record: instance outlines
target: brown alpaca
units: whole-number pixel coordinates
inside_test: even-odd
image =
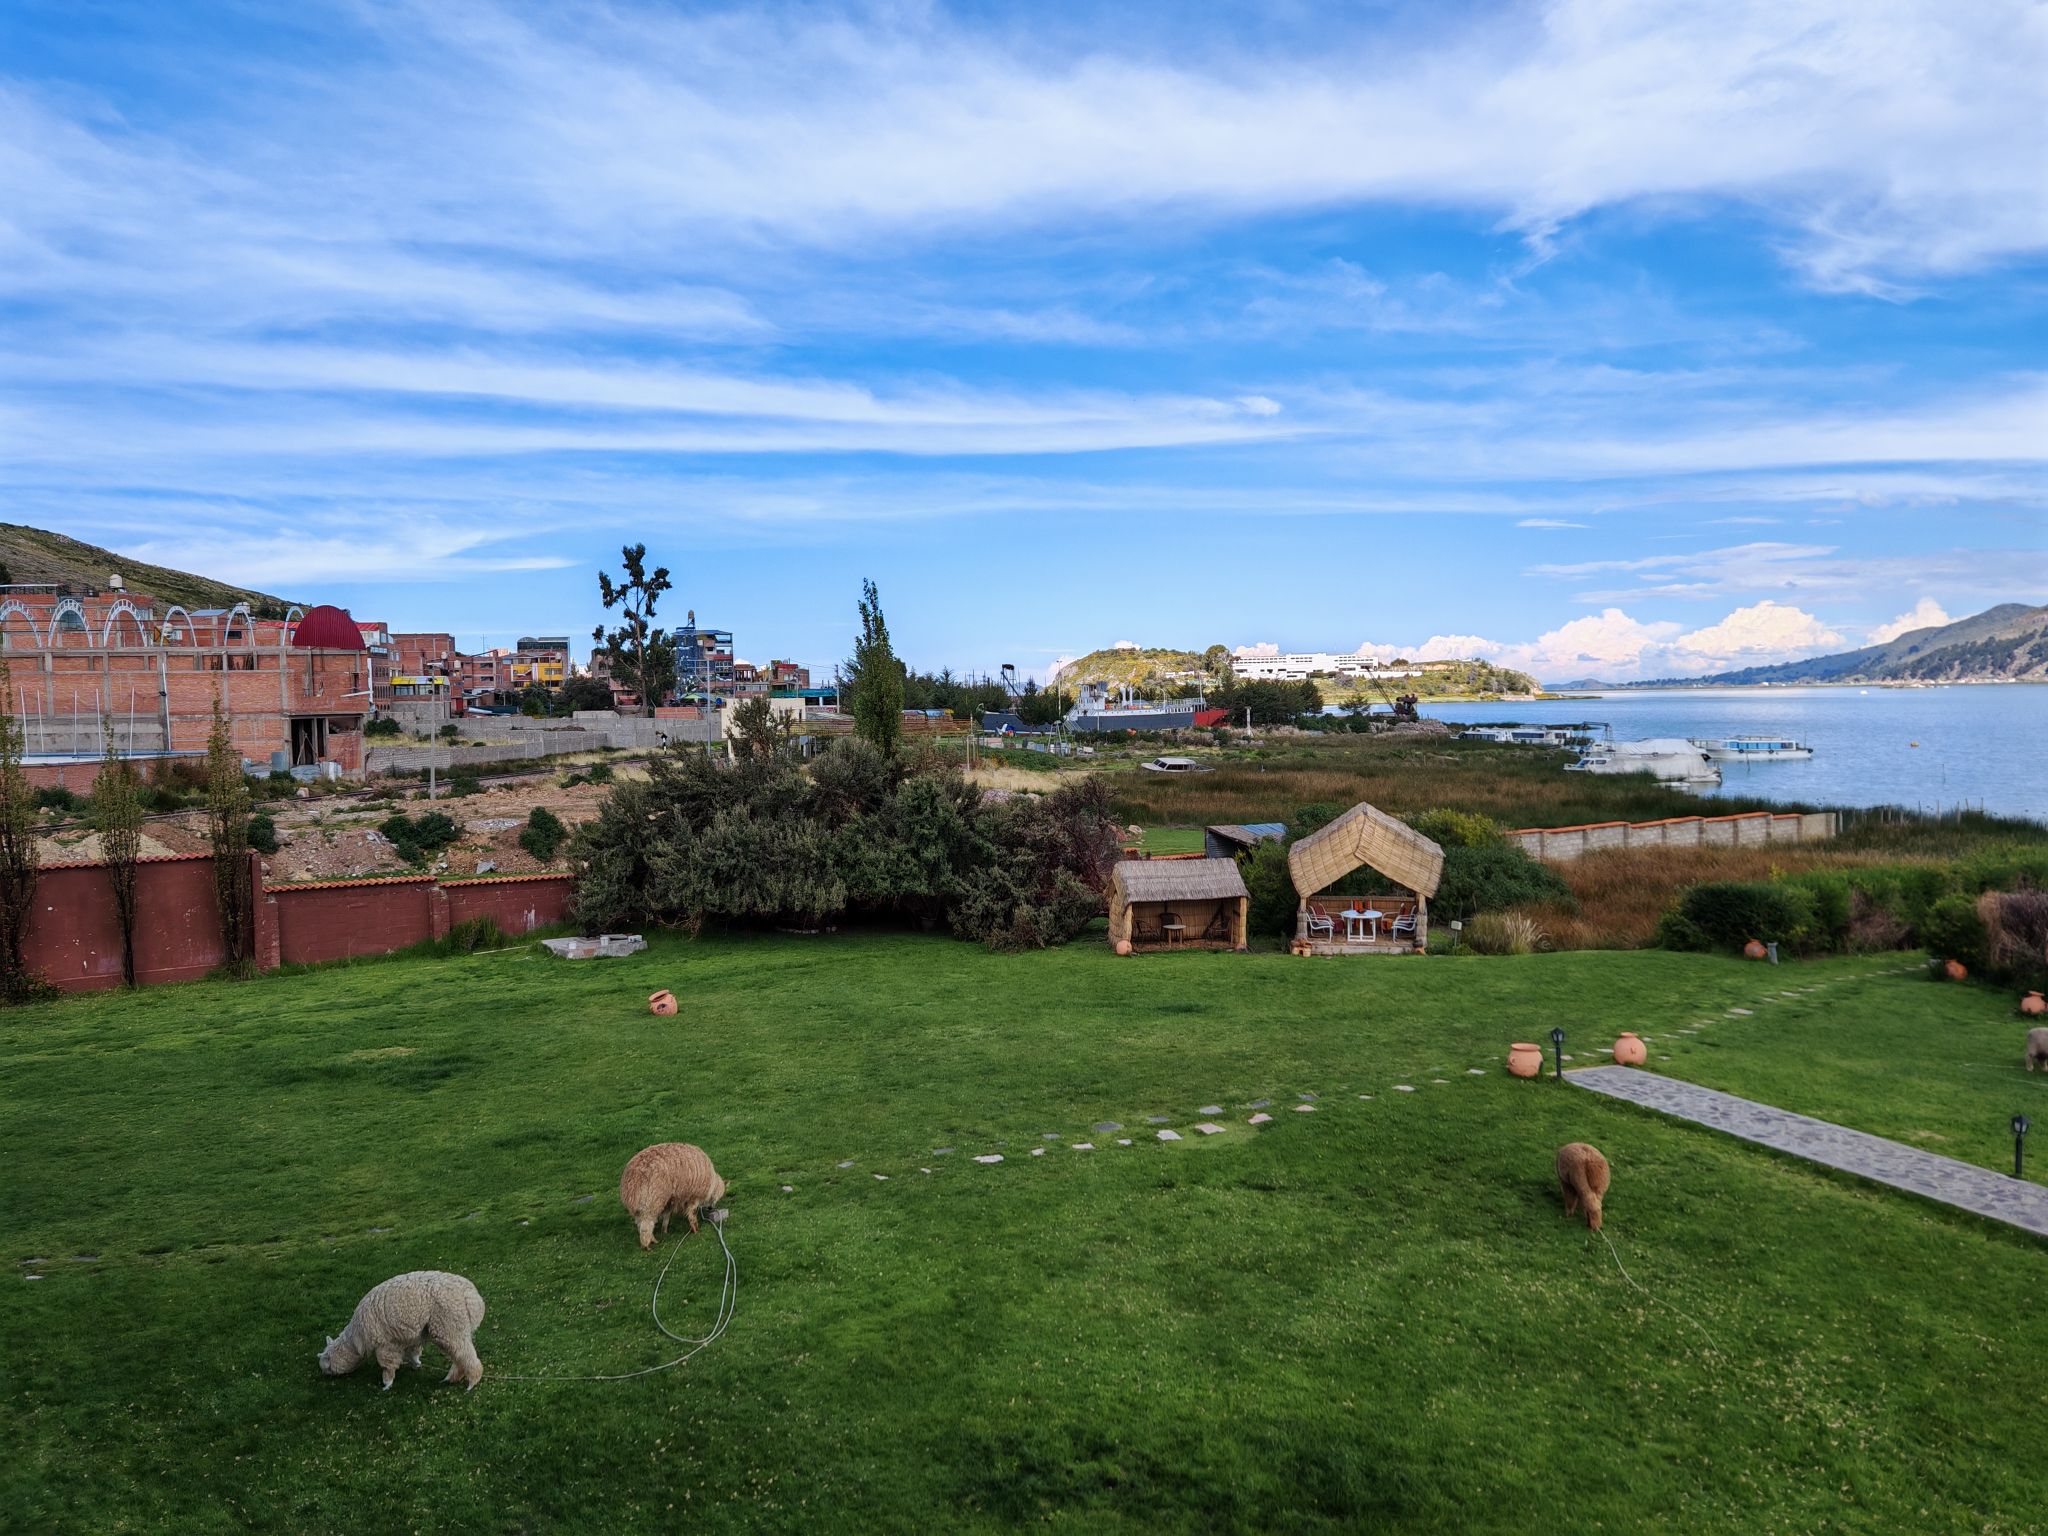
[[[643,1249],[653,1247],[656,1222],[665,1236],[672,1214],[684,1214],[691,1234],[699,1230],[699,1211],[716,1205],[728,1188],[703,1151],[692,1144],[667,1143],[651,1146],[634,1155],[624,1167],[620,1184],[620,1199],[635,1221]]]
[[[1602,1223],[1602,1201],[1611,1181],[1608,1161],[1597,1149],[1583,1142],[1574,1142],[1559,1148],[1556,1160],[1556,1175],[1566,1202],[1566,1215],[1576,1214],[1583,1203],[1588,1228],[1599,1231]]]

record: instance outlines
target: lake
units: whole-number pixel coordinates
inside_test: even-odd
[[[1814,747],[1812,760],[1723,765],[1723,784],[1702,794],[1745,795],[1859,807],[1892,804],[1931,810],[1969,806],[2048,822],[2048,685],[1947,685],[1929,688],[1790,687],[1610,691],[1579,698],[1506,704],[1427,704],[1424,715],[1465,723],[1530,723],[1607,722],[1617,740],[1663,737],[1703,738],[1739,735],[1785,735]]]

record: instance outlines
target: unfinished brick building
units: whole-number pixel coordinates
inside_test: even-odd
[[[80,595],[51,587],[0,587],[0,644],[12,675],[6,707],[22,722],[32,778],[82,789],[89,780],[109,725],[123,754],[142,760],[203,754],[218,700],[240,753],[260,768],[335,763],[344,773],[360,770],[369,681],[365,643],[354,621],[336,607],[292,608],[283,619],[256,619],[244,603],[225,610],[191,610],[118,589]]]

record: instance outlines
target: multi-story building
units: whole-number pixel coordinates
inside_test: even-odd
[[[1419,669],[1408,663],[1391,663],[1365,651],[1349,653],[1282,653],[1273,645],[1237,647],[1232,656],[1232,669],[1240,679],[1263,681],[1299,681],[1315,676],[1371,675],[1382,677],[1410,677],[1419,675]]]
[[[810,687],[810,674],[808,669],[792,661],[773,660],[764,671],[772,690],[779,692],[800,692]]]
[[[768,696],[772,690],[771,684],[759,668],[750,663],[736,660],[733,665],[730,696],[740,699]]]
[[[698,626],[694,610],[689,610],[685,625],[675,631],[677,694],[683,697],[730,694],[735,660],[733,632]]]
[[[258,619],[245,603],[219,610],[192,610],[123,590],[117,576],[104,591],[74,591],[54,586],[0,586],[0,644],[10,671],[7,705],[23,726],[26,761],[39,782],[88,783],[110,729],[118,750],[137,760],[203,754],[218,704],[233,744],[243,757],[261,765],[309,766],[327,760],[351,772],[362,767],[362,727],[370,702],[370,658],[358,623],[338,607],[292,608],[284,619]]]

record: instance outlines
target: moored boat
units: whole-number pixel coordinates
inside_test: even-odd
[[[1724,762],[1748,762],[1809,759],[1814,755],[1811,746],[1792,738],[1764,736],[1736,736],[1719,739],[1692,739],[1691,744],[1703,751],[1709,759]]]
[[[1566,765],[1566,771],[1606,774],[1648,773],[1663,782],[1686,784],[1719,784],[1722,771],[1691,741],[1675,738],[1655,738],[1636,741],[1599,743],[1588,748],[1578,762]]]

